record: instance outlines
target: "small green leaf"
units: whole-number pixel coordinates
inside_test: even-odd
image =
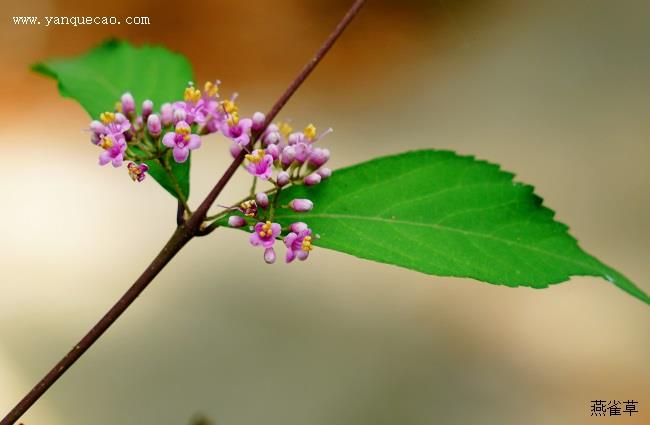
[[[541,288],[567,280],[572,276],[583,275],[602,277],[650,305],[650,297],[624,276],[583,251],[569,233],[566,225],[553,220],[554,212],[542,205],[542,199],[533,193],[533,187],[513,181],[514,175],[503,171],[496,165],[446,151],[423,150],[380,158],[336,171],[329,179],[314,187],[294,186],[282,191],[279,204],[286,205],[292,198],[309,198],[315,203],[312,212],[300,214],[287,209],[281,209],[275,219],[284,226],[294,221],[304,221],[321,236],[314,244],[375,261],[397,265],[429,274],[443,276],[468,277],[495,284]]]
[[[114,40],[110,40],[76,58],[52,60],[32,65],[32,70],[57,80],[61,95],[75,99],[95,120],[101,112],[112,110],[123,93],[128,91],[132,93],[138,106],[146,99],[151,99],[157,109],[162,103],[174,101],[182,97],[184,87],[193,79],[191,66],[185,57],[157,46],[144,46],[137,48],[126,42]],[[186,200],[189,196],[189,178],[190,160],[182,164],[170,160],[169,165],[175,179],[171,178],[159,161],[148,161],[151,176],[163,186],[169,193],[178,198],[177,186]]]

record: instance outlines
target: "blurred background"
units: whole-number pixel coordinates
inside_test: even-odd
[[[317,249],[305,264],[267,266],[241,233],[221,230],[186,247],[126,314],[22,419],[28,425],[184,424],[200,413],[217,425],[522,424],[650,423],[650,308],[600,279],[580,278],[543,290],[503,288],[468,280],[435,277]],[[412,148],[447,148],[499,163],[538,190],[587,250],[623,272],[648,293],[650,269],[650,143],[650,4],[645,0],[545,0],[371,1],[281,115],[301,126],[309,122],[336,130],[327,140],[334,168]],[[28,0],[3,4],[0,34],[4,53],[0,79],[2,122],[0,135],[0,414],[4,414],[99,318],[143,270],[174,229],[175,202],[152,179],[133,185],[124,170],[96,166],[97,152],[83,131],[90,119],[76,103],[58,96],[54,82],[27,71],[33,61],[80,54],[109,36],[165,45],[190,57],[198,81],[220,78],[225,92],[239,91],[242,112],[266,111],[344,13],[350,0],[208,1],[115,0],[110,2]],[[230,162],[225,140],[212,135],[193,159],[191,203],[195,206]],[[149,16],[150,26],[14,26],[11,16]],[[639,413],[631,417],[590,418],[590,403],[594,400],[637,400]],[[237,200],[249,181],[241,176],[226,191],[221,203]]]

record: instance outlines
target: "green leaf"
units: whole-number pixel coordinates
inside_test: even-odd
[[[315,187],[293,186],[281,192],[279,205],[287,205],[292,198],[310,198],[314,203],[314,209],[306,215],[282,208],[274,220],[285,226],[294,221],[304,221],[321,236],[314,244],[363,258],[400,266],[438,276],[468,277],[495,284],[541,288],[580,275],[603,277],[628,293],[649,304],[650,298],[623,275],[583,251],[569,233],[566,225],[553,220],[554,212],[542,205],[542,199],[533,193],[533,187],[513,181],[514,175],[500,170],[499,166],[447,151],[424,150],[376,159],[336,171],[329,179]]]
[[[157,109],[163,103],[181,99],[186,84],[193,79],[191,66],[185,57],[157,46],[144,46],[137,48],[126,42],[114,40],[110,40],[82,55],[69,59],[60,59],[37,63],[32,66],[32,70],[57,80],[59,90],[62,96],[76,99],[94,120],[104,111],[111,110],[124,92],[128,91],[132,93],[138,106],[146,99],[151,99]],[[151,176],[175,197],[179,197],[176,187],[180,189],[182,195],[186,200],[189,196],[189,178],[190,160],[182,164],[171,161],[169,165],[175,179],[171,178],[159,161],[148,161]]]

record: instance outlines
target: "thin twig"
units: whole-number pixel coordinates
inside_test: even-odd
[[[136,299],[174,256],[197,234],[206,216],[209,209],[244,159],[246,152],[243,150],[234,160],[196,211],[187,221],[179,225],[169,240],[152,262],[128,290],[99,321],[36,385],[1,421],[0,425],[12,425],[81,357]],[[263,128],[254,135],[253,143],[272,121],[303,82],[329,50],[363,5],[366,0],[356,0],[335,29],[329,36],[317,52],[273,106],[267,115]]]
[[[176,218],[177,226],[182,226],[185,222],[185,207],[183,202],[179,199],[178,198],[177,207],[177,211]]]

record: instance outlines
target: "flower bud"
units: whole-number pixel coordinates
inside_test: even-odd
[[[331,168],[323,167],[316,171],[317,174],[321,176],[321,180],[327,179],[327,178],[331,176],[332,172]]]
[[[186,121],[187,117],[187,114],[185,110],[180,108],[175,108],[174,110],[173,108],[172,120],[174,124],[176,124],[181,121]]]
[[[272,156],[274,161],[279,159],[280,155],[280,151],[279,147],[275,144],[270,144],[266,147],[265,152],[268,154]]]
[[[277,180],[277,185],[281,187],[287,185],[290,181],[290,176],[286,171],[282,171],[278,173]]]
[[[237,228],[242,227],[246,225],[246,222],[244,218],[240,216],[234,215],[233,215],[228,218],[228,224],[230,227]]]
[[[291,224],[290,228],[291,232],[293,232],[297,234],[304,230],[305,230],[309,227],[308,226],[306,223],[302,222],[295,222]]]
[[[143,120],[147,120],[149,116],[153,111],[153,102],[150,100],[145,100],[142,105],[142,116]]]
[[[255,112],[252,117],[252,130],[254,131],[258,131],[262,129],[265,121],[265,116],[263,113],[259,112]]]
[[[90,130],[94,133],[100,134],[103,133],[104,129],[104,126],[100,121],[94,120],[90,123]]]
[[[159,116],[155,114],[150,114],[147,120],[147,127],[149,132],[152,136],[157,137],[161,134],[162,129],[161,126],[161,122]]]
[[[289,207],[296,212],[306,212],[310,211],[313,207],[313,203],[311,200],[307,199],[294,199],[289,203]]]
[[[308,186],[311,186],[319,184],[321,180],[321,176],[316,173],[312,173],[310,174],[304,178],[304,184]]]
[[[122,95],[121,100],[122,113],[126,115],[128,115],[134,112],[135,112],[135,102],[133,96],[128,92],[127,92]]]
[[[274,144],[280,144],[281,138],[277,125],[273,124],[270,124],[265,131],[262,140],[265,145]]]
[[[295,159],[299,164],[303,164],[308,158],[312,149],[310,144],[305,143],[301,142],[294,145],[293,146],[296,152]]]
[[[309,158],[309,163],[316,168],[320,167],[328,161],[330,157],[330,150],[323,148],[314,148],[311,152]]]
[[[298,143],[305,142],[307,141],[305,136],[303,133],[299,132],[295,132],[295,133],[290,134],[288,138],[288,143],[289,145],[293,145]]]
[[[261,192],[257,193],[255,198],[258,206],[263,208],[267,208],[269,204],[269,202],[268,195],[264,192]]]
[[[287,167],[295,160],[296,152],[294,147],[292,146],[286,146],[283,150],[281,156],[281,162],[283,166]]]
[[[274,250],[273,247],[270,247],[265,249],[264,254],[264,259],[267,264],[272,264],[274,263],[276,259],[276,255]]]
[[[167,126],[171,124],[173,119],[173,108],[171,104],[169,103],[164,103],[161,107],[161,118],[162,124],[163,126]]]

